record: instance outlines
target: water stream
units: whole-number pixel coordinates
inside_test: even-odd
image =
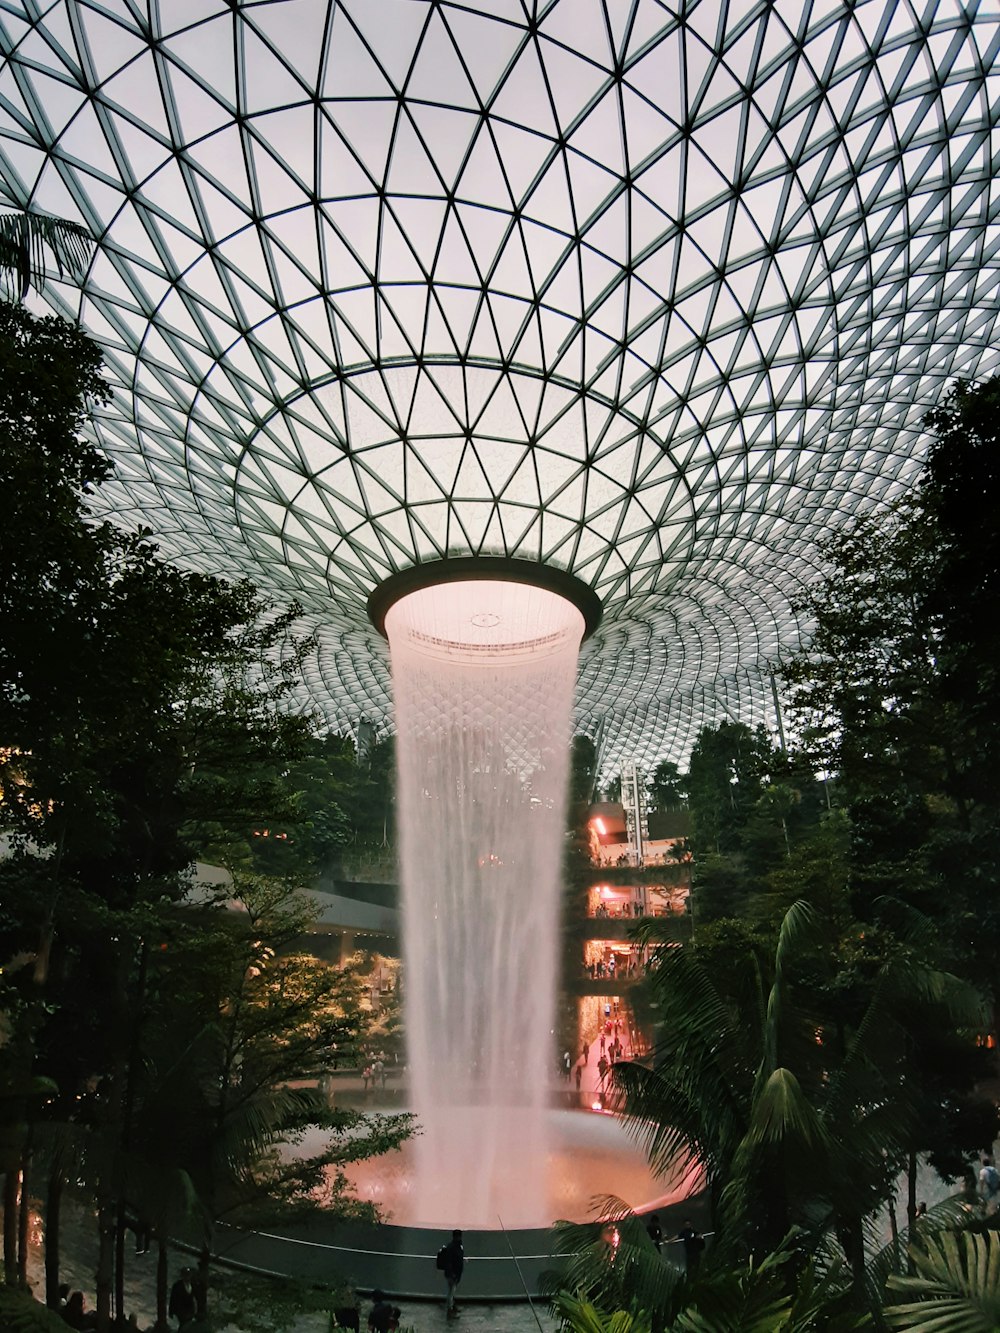
[[[548,590],[494,580],[432,585],[397,601],[386,615],[396,709],[403,914],[404,998],[413,1107],[423,1130],[414,1148],[413,1219],[448,1227],[538,1226],[550,1223],[547,1090],[555,1064],[554,1027],[560,870],[564,843],[571,707],[584,620],[572,603]]]

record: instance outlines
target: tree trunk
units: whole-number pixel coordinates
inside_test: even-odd
[[[30,1228],[29,1167],[31,1157],[31,1143],[32,1133],[29,1127],[22,1153],[21,1184],[18,1213],[17,1258],[17,1280],[19,1286],[26,1289],[28,1284],[27,1275]]]
[[[109,1333],[111,1326],[111,1311],[115,1236],[114,1213],[105,1201],[99,1206],[98,1215],[99,1241],[98,1263],[95,1276],[97,1327],[98,1333]]]
[[[894,1190],[888,1200],[888,1205],[891,1237],[893,1249],[893,1264],[894,1272],[898,1273],[902,1271],[901,1266],[901,1259],[899,1243],[899,1234],[896,1211],[896,1198]]]
[[[908,1156],[907,1171],[907,1222],[910,1244],[912,1245],[916,1232],[917,1201],[916,1197],[917,1177],[917,1156],[915,1151],[911,1151]],[[907,1272],[912,1276],[915,1271],[912,1259],[908,1253],[907,1262]]]
[[[4,1177],[3,1202],[3,1259],[5,1283],[9,1286],[15,1286],[17,1281],[17,1231],[19,1175],[16,1169],[8,1169]]]
[[[865,1262],[863,1225],[860,1218],[849,1222],[845,1221],[838,1226],[838,1236],[851,1270],[854,1290],[863,1299],[865,1290]]]
[[[156,1314],[155,1333],[168,1333],[169,1327],[167,1310],[168,1306],[168,1251],[166,1242],[162,1235],[157,1234],[156,1300]]]
[[[57,1309],[59,1301],[60,1243],[61,1206],[64,1183],[59,1167],[53,1166],[48,1180],[45,1215],[45,1236],[44,1251],[45,1273],[45,1304],[52,1309]]]
[[[125,1270],[125,1249],[127,1230],[126,1210],[124,1200],[119,1196],[116,1212],[115,1243],[114,1306],[114,1313],[119,1321],[123,1322],[126,1314],[124,1292]]]
[[[199,1258],[197,1280],[195,1284],[195,1297],[197,1305],[197,1316],[200,1321],[206,1317],[208,1310],[209,1279],[211,1252],[211,1243],[210,1238],[200,1251]]]

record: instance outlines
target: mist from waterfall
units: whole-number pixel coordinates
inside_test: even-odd
[[[412,1105],[422,1130],[415,1146],[410,1218],[441,1227],[543,1226],[550,1223],[547,1181],[549,1166],[547,1098],[557,1068],[554,1042],[560,873],[565,837],[571,710],[584,617],[569,601],[544,589],[494,579],[432,585],[401,598],[386,614],[397,725],[398,800],[403,900],[403,994]]]

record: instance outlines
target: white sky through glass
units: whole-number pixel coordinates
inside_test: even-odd
[[[81,320],[105,348],[114,397],[94,429],[117,469],[102,502],[126,524],[152,526],[166,554],[194,567],[250,577],[277,598],[299,597],[318,636],[302,698],[340,727],[391,722],[385,647],[365,619],[366,594],[392,571],[448,554],[498,554],[561,565],[595,588],[606,606],[603,626],[583,650],[576,724],[592,730],[605,717],[606,759],[684,757],[700,724],[729,717],[771,722],[770,666],[799,643],[804,629],[791,604],[817,568],[817,542],[848,521],[903,494],[920,470],[922,416],[952,379],[997,369],[1000,269],[1000,24],[995,3],[703,0],[670,8],[655,0],[439,0],[261,0],[257,3],[1,0],[0,13],[0,203],[83,221],[99,242],[83,283],[50,277],[44,303]]]

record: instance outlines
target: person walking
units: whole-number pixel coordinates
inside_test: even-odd
[[[438,1268],[442,1271],[447,1285],[446,1304],[446,1316],[453,1319],[458,1313],[456,1290],[461,1280],[464,1268],[464,1250],[462,1242],[462,1231],[456,1228],[452,1233],[452,1240],[440,1250],[437,1260]]]

